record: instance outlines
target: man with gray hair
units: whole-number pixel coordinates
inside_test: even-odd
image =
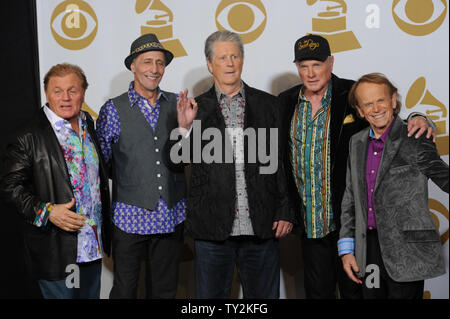
[[[195,120],[200,121],[202,134],[208,128],[220,129],[222,144],[220,152],[222,159],[210,163],[203,158],[199,161],[191,161],[192,166],[186,225],[187,234],[195,239],[195,259],[196,293],[197,298],[226,298],[230,296],[234,267],[237,266],[242,285],[244,298],[279,298],[280,273],[278,239],[289,233],[293,227],[294,217],[287,201],[282,161],[278,159],[278,166],[274,173],[264,174],[261,169],[264,165],[260,158],[252,161],[250,153],[271,143],[278,143],[276,134],[268,136],[278,129],[278,102],[276,97],[251,87],[241,80],[244,53],[242,40],[238,34],[225,30],[215,32],[208,37],[205,43],[205,51],[207,66],[214,79],[214,85],[210,90],[194,99],[188,99],[185,92],[180,92],[180,98],[177,105],[178,111],[178,125],[180,133],[185,136],[184,141],[196,142],[195,126],[193,134],[189,130]],[[243,147],[234,151],[234,160],[230,163],[223,160],[226,155],[227,129],[247,130],[252,128],[258,138],[253,140],[238,133],[232,135],[237,139],[241,139]],[[244,154],[243,161],[236,160],[239,155]],[[282,154],[276,147],[276,158]],[[260,138],[263,131],[266,138]],[[178,141],[171,141],[173,146]]]

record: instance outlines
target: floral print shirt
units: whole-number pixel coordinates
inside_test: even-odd
[[[45,105],[44,111],[51,124],[62,149],[72,186],[76,209],[76,213],[86,217],[85,226],[78,231],[77,238],[78,245],[77,250],[77,263],[88,262],[96,260],[103,257],[101,238],[101,222],[102,224],[99,167],[99,158],[92,139],[87,130],[87,125],[85,116],[82,111],[78,119],[79,128],[79,135],[74,131],[68,121],[63,119],[58,116]],[[38,213],[34,222],[35,226],[42,226],[47,222],[48,216],[55,203],[45,203]]]

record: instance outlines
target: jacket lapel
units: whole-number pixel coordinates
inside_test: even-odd
[[[330,128],[329,132],[330,136],[331,160],[331,169],[334,170],[335,161],[333,160],[337,158],[336,154],[338,151],[338,147],[342,131],[344,120],[346,113],[347,102],[346,101],[348,93],[348,90],[342,90],[339,84],[339,78],[332,74],[332,86],[331,113]]]
[[[367,210],[367,190],[366,173],[365,175],[366,169],[367,158],[368,146],[368,130],[364,130],[360,135],[360,138],[356,141],[355,146],[355,150],[348,156],[354,156],[354,162],[356,166],[356,171],[358,175],[358,183],[357,187],[361,190],[359,194],[362,194],[361,198],[362,208],[365,213]],[[365,218],[367,218],[367,214],[364,214]]]
[[[202,129],[209,127],[215,127],[224,132],[225,130],[225,121],[221,112],[217,98],[214,84],[211,89],[202,96],[202,102],[199,106],[196,120],[197,119],[202,121]]]
[[[255,113],[253,108],[258,106],[258,101],[254,101],[255,95],[251,93],[252,89],[248,85],[243,82],[245,93],[245,108],[244,125],[244,129],[248,128],[249,127],[254,127],[255,117],[256,113]]]
[[[63,173],[64,177],[69,184],[71,184],[69,175],[63,152],[58,140],[49,121],[48,120],[42,108],[39,113],[39,119],[41,128],[45,143],[47,147],[46,148],[48,152],[49,158],[54,160],[60,168]]]
[[[89,113],[83,111],[81,111],[85,113],[87,126],[87,131],[90,136],[93,143],[99,159],[99,166],[100,174],[105,174],[103,177],[107,180],[106,178],[108,173],[107,174],[108,171],[104,164],[102,151],[96,133],[93,120]]]
[[[374,191],[376,192],[377,188],[380,184],[384,176],[389,169],[391,163],[398,151],[402,141],[401,137],[400,139],[402,124],[402,120],[397,116],[394,123],[392,128],[388,135],[384,146],[383,153],[379,169],[377,175],[375,187]]]

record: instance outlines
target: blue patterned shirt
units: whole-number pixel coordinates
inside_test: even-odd
[[[311,118],[312,110],[311,104],[304,95],[303,89],[300,91],[298,104],[295,110],[291,125],[291,152],[292,156],[291,161],[293,169],[294,178],[300,195],[306,208],[306,211],[303,217],[308,238],[320,238],[324,237],[335,229],[333,218],[330,181],[331,170],[329,128],[331,113],[331,80],[323,97],[321,107],[316,114],[314,118]]]
[[[164,200],[161,197],[155,210],[151,210],[115,201],[112,203],[113,219],[113,223],[120,229],[128,233],[140,234],[142,235],[168,233],[174,232],[176,226],[185,220],[186,212],[186,204],[184,199],[180,200],[174,207],[169,208]],[[108,100],[102,107],[96,124],[98,137],[106,163],[112,158],[112,145],[117,142],[120,136],[120,119],[112,100]],[[160,106],[160,102],[162,98],[166,99],[165,93],[159,89],[158,98],[154,106],[145,98],[140,95],[134,88],[134,82],[132,81],[129,86],[128,95],[131,107],[138,107],[153,130],[155,130],[158,122]]]

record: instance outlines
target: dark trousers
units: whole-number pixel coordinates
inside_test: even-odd
[[[369,288],[366,282],[369,276],[374,275],[371,273],[366,273],[363,283],[363,295],[364,299],[422,299],[424,290],[424,280],[409,282],[397,282],[391,279],[387,272],[383,262],[378,237],[377,230],[367,230],[367,252],[366,265],[377,265],[379,270],[379,287],[375,287]]]
[[[73,270],[66,279],[54,281],[44,280],[39,280],[39,285],[43,298],[48,299],[100,299],[100,287],[102,264],[102,259],[100,259],[92,262],[82,263],[77,263],[78,270]],[[79,279],[74,277],[79,275]]]
[[[213,298],[230,298],[233,275],[236,264],[243,291],[243,298],[247,299],[262,298],[279,299],[280,273],[279,252],[278,241],[273,239],[265,240],[260,240],[253,236],[238,236],[230,238],[223,242],[195,240],[195,269],[196,297],[200,299]]]
[[[302,248],[304,264],[305,295],[307,299],[336,299],[336,287],[339,287],[340,298],[345,299],[362,299],[361,286],[350,280],[343,269],[342,263],[337,250],[338,232],[335,231],[322,238],[314,239],[302,238]]]
[[[179,266],[181,251],[183,244],[183,223],[175,227],[175,232],[167,234],[143,235],[133,234],[127,233],[114,226],[113,230],[112,251],[114,266],[114,276],[113,285],[110,295],[110,299],[127,298],[137,298],[137,290],[142,257],[146,256],[145,264],[146,266],[146,298],[172,299],[175,298],[177,290]]]

